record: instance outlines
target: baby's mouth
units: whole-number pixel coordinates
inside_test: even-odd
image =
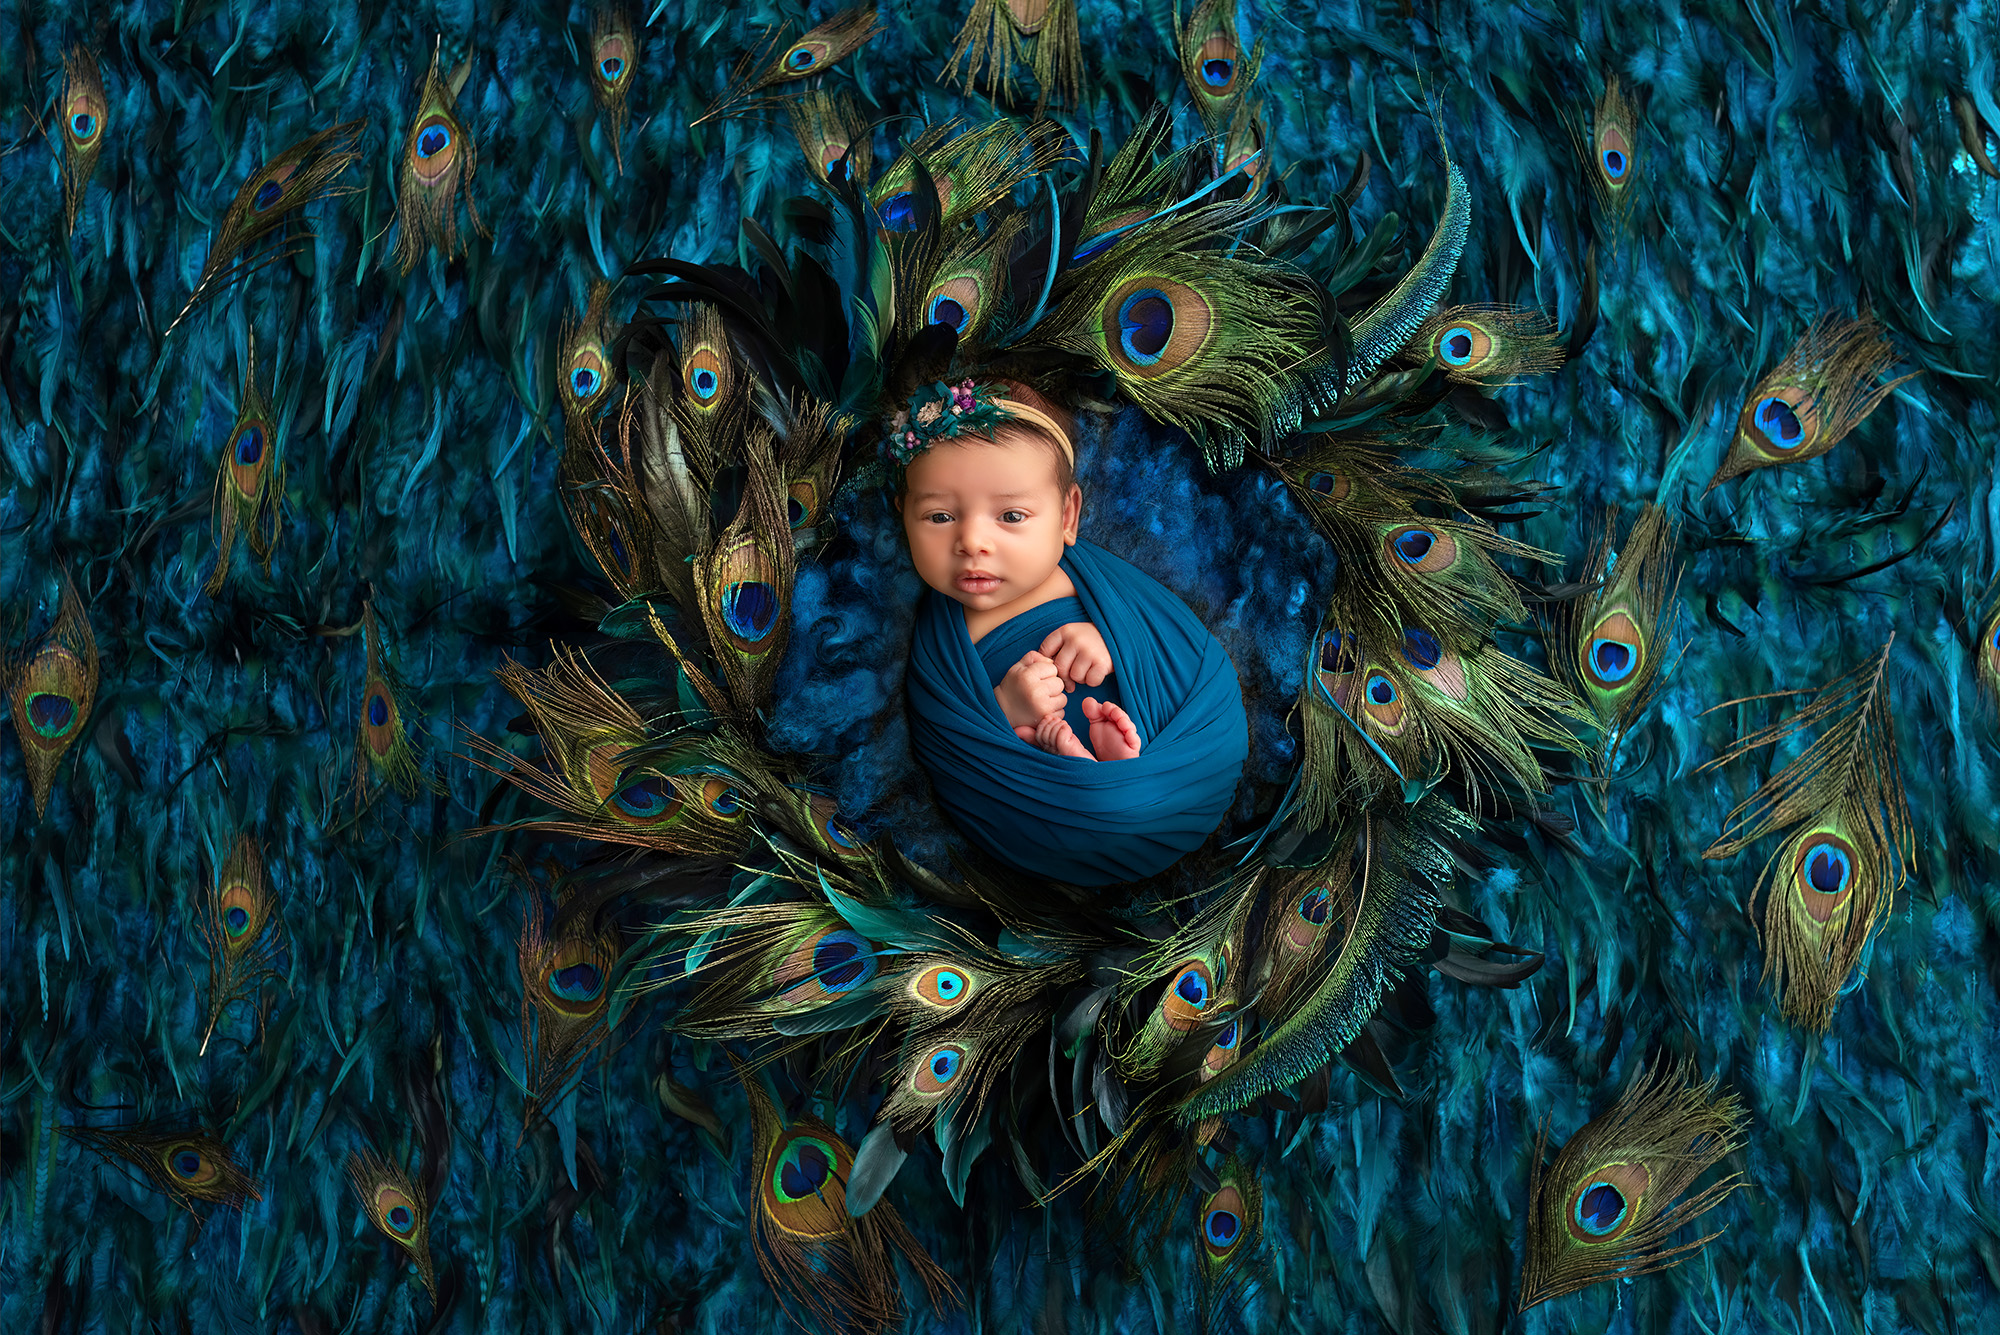
[[[998,577],[982,572],[970,572],[957,577],[955,584],[962,591],[973,594],[981,594],[990,592],[997,588],[1001,582]]]

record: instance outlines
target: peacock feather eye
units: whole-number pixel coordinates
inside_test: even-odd
[[[1209,300],[1191,286],[1167,279],[1142,276],[1128,280],[1114,288],[1102,304],[1105,351],[1111,367],[1120,374],[1147,381],[1172,374],[1201,354],[1218,328],[1214,308]]]
[[[1209,1050],[1204,1056],[1199,1078],[1204,1083],[1220,1074],[1238,1059],[1242,1027],[1239,1018],[1231,1017],[1222,1026]]]
[[[972,332],[977,314],[982,310],[983,293],[981,280],[977,275],[965,274],[941,281],[933,287],[925,305],[925,320],[927,324],[944,324],[962,334]]]
[[[1602,690],[1615,691],[1631,683],[1644,664],[1646,647],[1644,634],[1626,611],[1621,609],[1602,617],[1592,628],[1584,650],[1582,668],[1585,679]]]
[[[1739,414],[1738,434],[1752,440],[1772,457],[1788,456],[1815,444],[1820,424],[1817,406],[1809,389],[1793,385],[1778,385],[1759,391]]]
[[[1801,910],[1816,923],[1828,926],[1849,902],[1850,891],[1854,890],[1861,858],[1854,845],[1832,828],[1815,827],[1791,840],[1790,875],[1791,889]]]
[[[1377,727],[1377,731],[1392,735],[1402,729],[1407,706],[1395,682],[1385,673],[1377,669],[1368,673],[1363,681],[1360,705],[1364,713]]]
[[[953,963],[940,963],[919,970],[907,985],[909,993],[926,1006],[937,1011],[955,1010],[973,996],[978,986],[975,973],[964,966]]]
[[[623,84],[630,74],[629,42],[623,34],[611,34],[599,41],[593,54],[598,77],[606,85],[616,87]]]
[[[430,113],[418,123],[412,134],[414,167],[417,178],[426,185],[434,185],[455,163],[457,156],[457,130],[452,118],[440,111]]]
[[[762,1176],[763,1203],[769,1219],[786,1233],[805,1240],[839,1237],[848,1225],[845,1190],[853,1159],[845,1144],[815,1125],[794,1128],[780,1135],[766,1156],[766,1170]]]
[[[593,343],[578,349],[569,360],[565,383],[570,402],[581,411],[593,406],[608,385],[607,360],[603,347]]]
[[[171,1122],[154,1121],[116,1129],[100,1129],[78,1126],[64,1127],[64,1133],[100,1155],[117,1158],[144,1173],[153,1186],[199,1218],[198,1204],[239,1208],[246,1199],[262,1200],[259,1184],[231,1154],[227,1146],[212,1134],[175,1127]]]
[[[772,978],[773,992],[784,1006],[818,1003],[856,991],[870,983],[879,971],[878,955],[871,941],[844,927],[816,931],[798,944],[779,963]]]
[[[1196,1027],[1206,1018],[1204,1014],[1216,999],[1217,981],[1208,963],[1198,959],[1184,962],[1172,977],[1160,1002],[1160,1016],[1168,1028],[1176,1032],[1186,1032]]]
[[[1642,1163],[1609,1163],[1584,1175],[1572,1193],[1566,1219],[1571,1237],[1583,1244],[1598,1244],[1616,1241],[1638,1218],[1650,1180],[1650,1173]]]
[[[1205,1200],[1201,1210],[1202,1241],[1207,1257],[1214,1262],[1226,1261],[1242,1243],[1246,1235],[1245,1222],[1246,1211],[1240,1191],[1233,1185],[1226,1185]]]
[[[737,648],[745,652],[756,652],[778,624],[781,607],[774,564],[756,537],[745,535],[724,551],[720,562],[723,582],[720,600],[720,620]]]
[[[739,790],[725,779],[712,777],[704,781],[702,790],[703,798],[708,810],[715,816],[732,821],[743,813],[743,805]]]
[[[1392,568],[1427,574],[1446,569],[1456,560],[1458,553],[1457,541],[1449,531],[1421,525],[1404,525],[1390,531],[1385,539],[1385,548]]]
[[[931,1098],[941,1097],[948,1092],[966,1067],[967,1050],[963,1045],[955,1043],[942,1043],[922,1051],[911,1066],[910,1086],[916,1094]]]
[[[183,1141],[168,1147],[161,1155],[161,1161],[167,1171],[185,1187],[195,1191],[212,1186],[222,1175],[222,1166],[209,1156],[201,1144],[191,1141]]]
[[[1584,151],[1593,185],[1603,211],[1614,225],[1621,223],[1631,207],[1632,186],[1636,178],[1636,149],[1637,123],[1635,111],[1622,92],[1619,80],[1613,76],[1595,106],[1590,137]]]
[[[1246,60],[1238,38],[1235,0],[1202,0],[1174,36],[1185,80],[1195,97],[1195,104],[1210,134],[1220,134],[1228,127],[1245,119],[1240,113],[1247,110],[1242,104],[1261,64],[1262,45]]]
[[[819,512],[818,486],[810,479],[800,479],[789,484],[787,490],[787,526],[794,531],[813,526],[817,520]]]
[[[1990,615],[1982,632],[1976,659],[1979,672],[1990,689],[2000,696],[2000,607],[1996,607],[1995,611]]]
[[[260,214],[268,213],[285,200],[285,187],[300,168],[297,162],[285,162],[269,169],[256,181],[254,190],[250,194],[251,211]]]

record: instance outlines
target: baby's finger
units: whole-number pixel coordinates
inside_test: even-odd
[[[1094,657],[1083,667],[1084,679],[1087,685],[1094,687],[1101,686],[1106,678],[1110,675],[1111,665],[1108,655],[1101,657]]]
[[[1055,655],[1065,642],[1064,628],[1059,627],[1049,633],[1039,647],[1039,653],[1051,656]]]

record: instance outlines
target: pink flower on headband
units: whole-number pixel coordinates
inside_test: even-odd
[[[969,378],[951,389],[951,395],[953,412],[969,411],[975,405],[975,390],[973,381]]]

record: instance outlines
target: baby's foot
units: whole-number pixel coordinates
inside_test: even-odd
[[[1086,717],[1092,720],[1089,730],[1092,749],[1100,761],[1112,761],[1133,758],[1141,754],[1142,742],[1135,725],[1126,711],[1116,704],[1086,696],[1081,704]]]
[[[1035,728],[1016,727],[1017,735],[1041,749],[1052,754],[1092,760],[1096,759],[1077,738],[1061,712],[1052,712],[1042,718]]]

